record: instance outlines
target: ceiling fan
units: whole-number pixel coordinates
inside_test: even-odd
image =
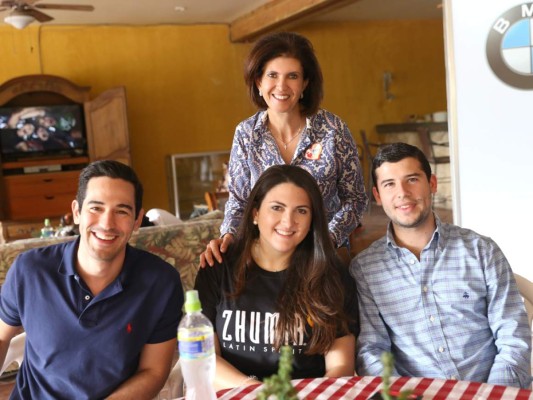
[[[46,3],[42,4],[36,4],[41,0],[2,0],[0,3],[0,11],[11,10],[8,16],[4,17],[4,21],[18,29],[22,29],[35,20],[42,22],[47,22],[53,20],[54,18],[47,14],[46,14],[38,9],[48,9],[82,11],[93,11],[94,7],[91,5],[65,4],[50,4]]]

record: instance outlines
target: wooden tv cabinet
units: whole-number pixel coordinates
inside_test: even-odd
[[[70,211],[72,201],[75,197],[77,189],[77,184],[80,170],[86,166],[89,161],[88,157],[78,157],[66,159],[50,159],[38,161],[11,163],[5,163],[3,167],[4,175],[3,179],[6,203],[5,210],[10,219],[14,220],[43,219],[41,218],[60,216]],[[15,171],[15,174],[10,174],[10,171]],[[32,171],[25,174],[24,171]]]
[[[112,88],[91,100],[89,87],[79,86],[63,78],[50,75],[29,75],[9,80],[0,86],[0,107],[20,107],[71,104],[81,104],[83,108],[88,154],[83,156],[57,158],[53,157],[29,158],[16,161],[0,160],[0,242],[32,237],[42,227],[45,217],[58,222],[60,217],[71,211],[71,203],[75,198],[80,170],[93,161],[104,159],[112,159],[130,165],[129,137],[127,120],[125,88],[121,87]]]

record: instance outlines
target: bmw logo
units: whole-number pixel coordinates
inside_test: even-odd
[[[486,47],[487,59],[492,70],[497,77],[508,85],[521,89],[529,90],[533,89],[533,3],[524,3],[509,10],[500,16],[493,24],[488,35]]]

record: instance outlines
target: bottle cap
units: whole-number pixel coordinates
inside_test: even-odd
[[[44,225],[46,226],[50,226],[51,225],[50,223],[50,219],[48,218],[47,217],[44,221]]]
[[[200,311],[202,310],[201,306],[201,302],[199,300],[198,291],[196,290],[188,290],[186,293],[186,298],[185,305],[184,307],[186,312],[195,312]]]

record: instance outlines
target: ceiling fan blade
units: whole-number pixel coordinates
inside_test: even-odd
[[[92,11],[94,10],[94,6],[90,5],[79,5],[71,4],[73,5],[61,4],[52,4],[47,3],[43,4],[36,4],[33,6],[34,8],[45,9],[69,10],[80,11]]]
[[[44,13],[33,8],[28,7],[23,11],[27,14],[30,15],[40,22],[47,22],[53,20],[54,18]]]

